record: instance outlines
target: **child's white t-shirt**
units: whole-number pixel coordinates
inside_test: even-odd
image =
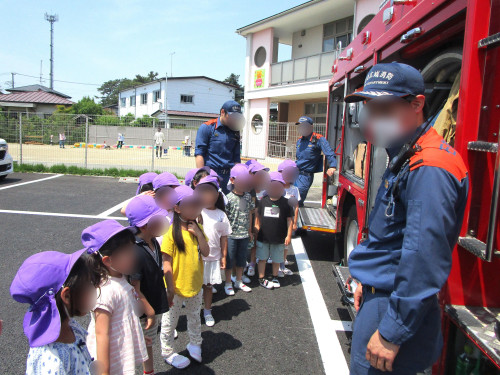
[[[291,184],[289,188],[285,188],[285,198],[290,199],[288,198],[295,197],[299,202],[300,200],[300,193],[297,186]]]
[[[213,210],[207,209],[202,209],[203,227],[205,234],[208,239],[208,243],[210,250],[208,257],[202,257],[204,261],[213,261],[220,260],[222,254],[221,249],[220,238],[223,236],[227,236],[232,233],[231,226],[226,214],[221,210],[217,208]]]

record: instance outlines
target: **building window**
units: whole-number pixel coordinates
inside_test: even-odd
[[[148,97],[147,93],[143,93],[142,95],[141,93],[141,105],[143,105],[147,104],[147,95]]]
[[[305,115],[312,118],[315,124],[326,124],[327,104],[326,102],[320,102],[318,103],[306,103],[305,106]]]
[[[153,91],[153,102],[155,102],[155,103],[159,101],[160,98],[161,100],[161,92],[160,90],[157,90]]]
[[[130,106],[135,106],[136,104],[136,97],[134,96],[130,96]]]
[[[126,98],[121,98],[120,103],[121,103],[121,107],[125,107],[126,105]]]
[[[192,95],[181,95],[180,99],[181,103],[191,103],[192,105],[193,101],[194,96]]]
[[[352,39],[353,25],[353,17],[349,17],[343,19],[328,23],[323,25],[323,52],[327,52],[332,51],[337,49],[340,41],[343,49],[350,43]]]

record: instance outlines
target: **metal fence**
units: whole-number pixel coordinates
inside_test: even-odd
[[[143,170],[169,171],[184,175],[187,170],[195,167],[194,146],[197,129],[203,120],[170,119],[168,128],[162,125],[165,140],[161,149],[155,145],[154,136],[158,126],[158,120],[154,118],[146,118],[120,117],[108,115],[101,116],[55,113],[51,115],[36,113],[14,112],[0,112],[0,137],[9,143],[9,152],[18,163],[43,164],[49,166],[57,164],[90,168],[119,168]]]
[[[271,122],[269,126],[268,149],[268,157],[296,159],[296,143],[300,136],[298,133],[298,126],[296,126],[294,122]],[[326,124],[318,124],[314,123],[313,131],[323,135],[325,135],[326,128]]]

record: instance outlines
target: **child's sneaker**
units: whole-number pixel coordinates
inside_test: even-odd
[[[202,355],[201,345],[194,345],[190,343],[189,343],[186,348],[188,351],[190,356],[195,360],[200,363],[202,362],[202,358],[201,353]]]
[[[271,281],[263,278],[259,280],[260,287],[261,286],[267,289],[273,289],[274,286],[273,283],[269,282]]]
[[[189,366],[190,364],[190,360],[186,357],[176,353],[172,353],[169,357],[165,358],[165,362],[170,365],[178,369],[183,369]]]
[[[255,270],[254,266],[250,265],[248,266],[247,275],[251,277],[255,276]]]
[[[288,276],[293,275],[293,272],[289,269],[285,267],[282,271],[284,274],[284,275]]]
[[[280,269],[278,272],[278,276],[279,278],[283,278],[285,276],[283,271]]]
[[[206,326],[211,327],[215,325],[215,321],[211,313],[206,313],[208,314],[204,314],[204,318],[205,320]]]
[[[178,333],[176,329],[174,331],[174,339],[177,339],[178,337]]]
[[[273,277],[272,281],[270,282],[272,283],[274,288],[280,288],[280,283],[276,277]]]
[[[231,284],[227,284],[227,282],[224,287],[224,288],[226,295],[230,296],[234,296],[235,293],[231,282]]]
[[[240,289],[245,292],[250,292],[253,290],[242,282],[244,281],[236,281],[233,288]]]
[[[246,275],[242,275],[242,282],[245,283],[250,283],[251,281]],[[236,277],[237,276],[233,275],[231,277],[231,281],[235,283],[237,282]]]
[[[293,265],[295,262],[291,261],[285,260],[285,266]]]
[[[271,258],[268,258],[267,262],[268,264],[272,264],[273,262]]]

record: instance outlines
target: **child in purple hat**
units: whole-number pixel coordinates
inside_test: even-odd
[[[207,237],[210,250],[209,256],[203,257],[204,267],[203,286],[204,308],[204,316],[206,325],[210,327],[215,324],[211,309],[214,285],[222,283],[221,269],[225,269],[227,252],[227,237],[231,232],[231,227],[225,211],[225,206],[223,197],[223,193],[219,190],[219,182],[217,178],[213,176],[208,176],[201,179],[195,190],[200,196],[203,206],[202,215],[204,231]]]
[[[168,226],[172,223],[173,215],[173,208],[177,200],[174,188],[181,186],[176,176],[171,173],[167,172],[163,172],[156,177],[153,181],[153,186],[155,194],[154,199],[155,197],[156,204],[161,208],[167,211],[167,217],[168,225],[165,229],[165,234],[168,229]],[[156,237],[161,246],[161,244],[163,237],[164,236]]]
[[[232,231],[228,239],[228,248],[225,273],[225,291],[227,295],[231,296],[235,294],[233,288],[233,280],[235,289],[240,289],[246,292],[251,292],[251,288],[244,284],[250,281],[243,273],[244,267],[246,266],[249,241],[253,239],[253,235],[251,217],[255,204],[249,193],[251,186],[251,178],[247,166],[243,164],[237,164],[231,169],[230,176],[230,182],[232,189],[227,196],[226,213],[230,222]],[[231,277],[233,267],[236,267],[236,274],[235,279]]]
[[[23,327],[29,343],[30,349],[27,361],[26,374],[34,375],[59,374],[78,374],[91,375],[92,359],[85,343],[86,339],[86,331],[71,317],[86,315],[94,307],[97,294],[96,289],[100,283],[100,277],[94,273],[89,264],[88,257],[83,249],[72,254],[66,254],[54,251],[41,252],[27,258],[19,269],[10,287],[10,293],[16,301],[30,304],[23,321]]]
[[[208,256],[210,251],[206,237],[201,226],[196,221],[202,210],[202,204],[196,192],[188,186],[182,185],[175,189],[178,200],[174,208],[173,222],[162,243],[161,248],[163,259],[164,276],[167,283],[167,295],[169,302],[170,310],[162,316],[161,333],[162,355],[167,363],[174,367],[181,369],[187,367],[190,363],[189,359],[175,352],[173,347],[176,328],[183,303],[185,307],[184,311],[187,317],[187,324],[190,340],[187,349],[191,357],[198,362],[202,362],[201,345],[202,341],[201,334],[201,324],[200,311],[202,302],[203,264],[201,256]]]
[[[153,180],[159,175],[154,172],[147,172],[139,176],[138,187],[137,186],[136,196],[141,194],[144,195],[149,195],[153,197],[155,196],[153,185]],[[120,213],[126,217],[126,209],[127,205],[130,199],[125,202],[123,207],[121,208]]]
[[[139,319],[145,308],[139,300],[134,288],[127,280],[126,276],[132,274],[136,265],[136,254],[134,246],[135,239],[132,228],[123,226],[114,220],[104,220],[85,229],[82,233],[81,239],[84,246],[91,259],[95,272],[102,276],[103,280],[95,308],[91,315],[91,320],[88,330],[87,342],[90,352],[95,359],[101,373],[118,374],[135,374],[136,365],[140,364],[148,359],[146,346]]]
[[[296,164],[293,160],[287,159],[278,165],[278,172],[281,172],[283,179],[285,182],[284,189],[285,187],[285,197],[288,201],[294,212],[292,229],[295,231],[297,230],[299,207],[299,202],[301,199],[300,193],[298,187],[294,185],[295,181],[299,174],[299,170]],[[292,271],[285,266],[292,264],[287,260],[287,256],[290,245],[286,245],[284,252],[284,262],[280,266],[279,276],[282,277],[285,275],[293,275]]]
[[[143,363],[144,374],[154,374],[153,349],[152,345],[156,341],[159,323],[162,314],[168,311],[168,304],[163,275],[161,250],[158,242],[155,237],[162,235],[168,225],[166,217],[167,212],[157,206],[153,197],[145,195],[139,195],[132,199],[127,207],[126,214],[130,225],[136,227],[135,246],[137,258],[134,273],[129,276],[129,280],[135,289],[144,306],[144,314],[140,319],[144,337],[150,339],[146,344],[149,359]]]
[[[258,268],[260,285],[268,289],[279,288],[280,284],[278,280],[278,275],[280,263],[284,261],[284,247],[290,244],[292,233],[293,213],[287,199],[283,196],[285,182],[279,172],[270,172],[270,183],[267,191],[267,195],[262,198],[258,206],[255,226],[258,230],[257,243],[257,257],[259,260]],[[269,257],[272,261],[272,278],[265,280],[265,272],[266,262]]]
[[[185,185],[190,187],[194,189],[196,185],[199,181],[202,178],[209,175],[211,170],[208,166],[206,166],[199,168],[195,168],[188,171],[185,177]]]

